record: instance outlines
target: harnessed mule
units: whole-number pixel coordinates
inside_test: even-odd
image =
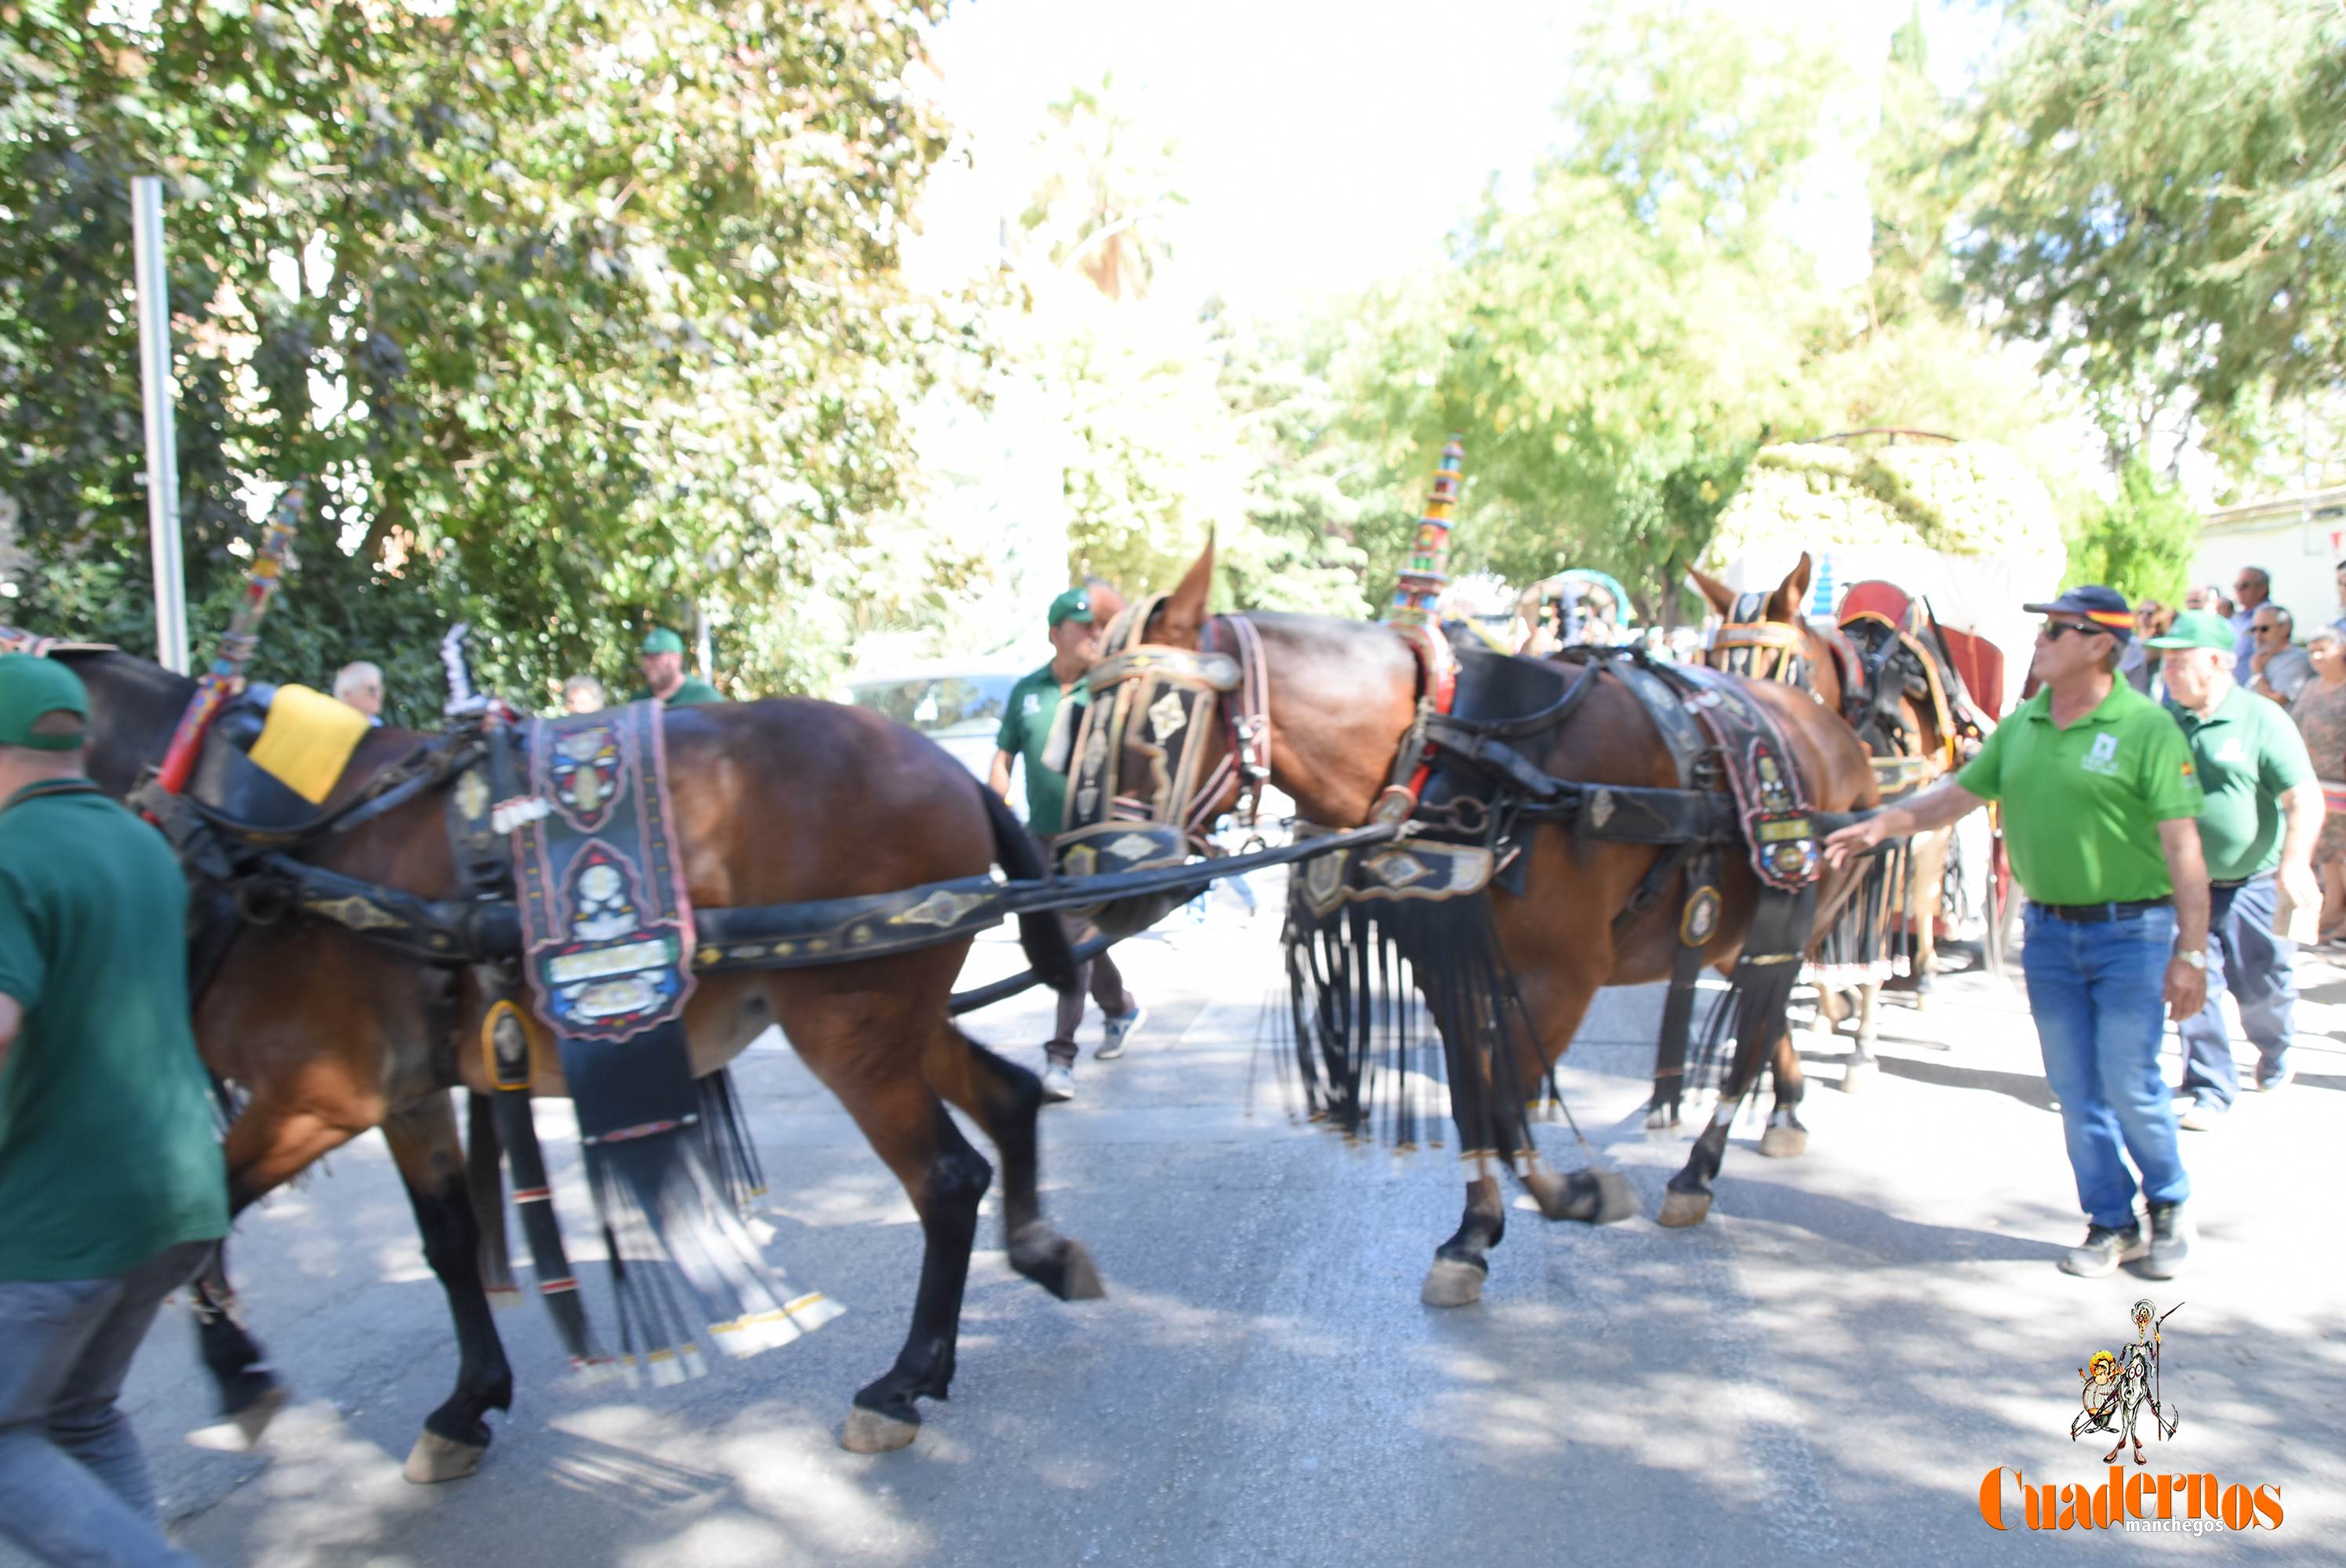
[[[1829,632],[1814,626],[1800,611],[1811,582],[1812,563],[1806,552],[1777,588],[1739,594],[1698,571],[1689,575],[1721,618],[1707,655],[1712,667],[1799,687],[1846,720],[1870,752],[1882,795],[1890,799],[1925,787],[1959,762],[1963,741],[1980,738],[1984,728],[1951,661],[1944,655],[1925,606],[1897,594],[1909,607],[1898,619],[1870,610],[1856,610]],[[1817,972],[1821,1020],[1828,1027],[1846,1013],[1838,994],[1844,988],[1856,992],[1856,1034],[1842,1087],[1851,1093],[1866,1085],[1876,1070],[1877,1003],[1883,984],[1902,988],[1890,977],[1889,938],[1901,924],[1911,932],[1909,986],[1920,996],[1929,993],[1953,839],[1952,830],[1939,830],[1910,840],[1878,913],[1851,952],[1831,953]]]
[[[971,1115],[1000,1153],[1010,1264],[1065,1300],[1103,1294],[1087,1252],[1043,1221],[1037,1193],[1038,1081],[950,1024],[947,1000],[995,862],[1030,884],[1044,870],[1033,839],[945,753],[906,728],[853,708],[799,699],[668,710],[663,724],[680,878],[701,918],[698,975],[684,1016],[692,1074],[705,1080],[775,1023],[906,1188],[922,1222],[924,1251],[910,1334],[892,1369],[855,1394],[842,1441],[860,1451],[900,1447],[917,1434],[919,1398],[944,1398],[953,1375],[964,1283],[991,1166],[955,1129],[947,1103]],[[487,1288],[506,1279],[490,1054],[482,1049],[492,1001],[481,967],[515,948],[512,910],[469,901],[448,807],[468,773],[457,738],[370,730],[310,822],[267,834],[235,830],[198,784],[165,824],[196,876],[195,1032],[209,1068],[244,1096],[225,1139],[232,1211],[240,1211],[349,1139],[381,1125],[415,1210],[426,1257],[447,1293],[462,1355],[454,1393],[427,1418],[406,1470],[412,1481],[470,1474],[491,1438],[484,1413],[511,1406],[512,1373],[491,1318]],[[79,673],[91,697],[90,776],[118,799],[138,791],[188,708],[195,683],[117,650],[42,643]],[[202,1348],[230,1417],[254,1437],[280,1394],[216,1276],[198,1301]],[[1020,917],[1030,962],[1062,990],[1074,981],[1065,932],[1048,914]],[[564,1064],[535,1051],[521,1055],[520,1094],[565,1095]],[[775,915],[838,950],[781,969]],[[452,1089],[472,1091],[472,1159],[457,1135]]]
[[[1181,785],[1214,777],[1238,728],[1221,694],[1250,686],[1274,719],[1256,759],[1309,823],[1341,829],[1379,819],[1413,820],[1416,836],[1344,864],[1329,917],[1290,911],[1290,972],[1303,987],[1297,1054],[1321,1083],[1321,1108],[1352,1127],[1367,1124],[1358,1032],[1370,1022],[1368,967],[1328,974],[1321,943],[1331,921],[1353,931],[1377,911],[1412,969],[1446,1044],[1454,1119],[1474,1171],[1459,1230],[1438,1248],[1423,1296],[1436,1306],[1475,1300],[1505,1222],[1494,1166],[1513,1167],[1547,1217],[1604,1222],[1636,1212],[1636,1195],[1613,1173],[1548,1171],[1532,1143],[1523,1109],[1603,986],[1681,978],[1690,1004],[1693,970],[1708,963],[1744,981],[1718,1112],[1668,1188],[1662,1221],[1693,1225],[1705,1216],[1734,1110],[1769,1050],[1788,1060],[1781,999],[1800,953],[1849,895],[1855,871],[1827,872],[1788,903],[1770,900],[1759,943],[1749,942],[1764,900],[1727,774],[1688,779],[1687,689],[1654,706],[1665,678],[1626,654],[1565,665],[1478,655],[1466,659],[1454,714],[1434,711],[1453,667],[1445,650],[1372,624],[1274,613],[1208,616],[1210,545],[1174,594],[1136,605],[1111,632],[1077,756],[1064,856],[1139,862],[1184,853],[1191,827],[1236,804],[1243,762],[1214,796]],[[1780,687],[1720,678],[1706,694],[1759,715],[1810,801],[1807,830],[1767,848],[1810,856],[1829,815],[1874,804],[1872,771],[1849,729]],[[1656,1113],[1675,1112],[1678,1069],[1658,1069]],[[1299,902],[1329,882],[1326,858],[1296,881]],[[1770,1135],[1798,1128],[1789,1103],[1771,1119]]]

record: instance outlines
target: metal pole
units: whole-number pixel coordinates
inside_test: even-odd
[[[188,674],[189,666],[174,421],[174,388],[164,233],[162,181],[158,176],[141,176],[132,180],[132,219],[140,352],[151,556],[155,602],[158,662],[178,674]]]
[[[694,606],[696,673],[703,681],[712,680],[713,655],[712,634],[708,617],[699,601],[695,599]]]

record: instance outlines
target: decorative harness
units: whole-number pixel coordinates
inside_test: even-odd
[[[1059,869],[1072,878],[1112,874],[1183,864],[1191,854],[1214,854],[1207,836],[1234,788],[1230,810],[1241,828],[1256,828],[1262,791],[1270,778],[1272,733],[1267,670],[1259,631],[1242,616],[1216,616],[1201,628],[1198,650],[1137,641],[1168,596],[1157,594],[1129,606],[1111,625],[1087,681],[1089,697],[1072,748],[1066,822],[1056,844]],[[1144,760],[1143,795],[1118,793],[1127,752]],[[1202,767],[1208,741],[1219,732],[1226,742],[1223,754],[1209,769]]]

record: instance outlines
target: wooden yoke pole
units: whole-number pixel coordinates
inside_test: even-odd
[[[182,716],[158,773],[158,783],[167,792],[178,793],[189,777],[210,722],[242,684],[243,668],[255,648],[259,627],[279,587],[291,544],[305,509],[306,485],[298,480],[285,488],[263,529],[241,596],[209,669],[199,678],[198,689]]]

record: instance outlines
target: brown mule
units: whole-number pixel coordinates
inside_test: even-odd
[[[333,927],[288,921],[238,928],[195,1006],[199,1045],[211,1071],[246,1096],[226,1138],[231,1209],[240,1210],[371,1126],[384,1130],[453,1314],[462,1353],[456,1391],[428,1418],[407,1471],[416,1481],[470,1474],[491,1437],[484,1412],[510,1407],[512,1373],[490,1316],[486,1288],[504,1277],[502,1199],[494,1155],[476,1144],[470,1178],[450,1091],[473,1090],[476,1135],[487,1084],[477,1039],[484,1006],[467,971],[425,967]],[[994,1144],[1004,1166],[1004,1216],[1011,1266],[1066,1300],[1103,1294],[1088,1252],[1043,1220],[1037,1192],[1038,1079],[974,1042],[947,1021],[946,1003],[968,941],[830,967],[702,975],[686,1015],[696,1076],[715,1072],[776,1023],[913,1197],[925,1247],[909,1338],[892,1369],[855,1394],[842,1441],[862,1452],[901,1447],[917,1434],[919,1398],[944,1398],[953,1375],[963,1292],[989,1165],[957,1130],[946,1105],[964,1111]],[[665,716],[671,794],[690,899],[701,909],[850,897],[984,873],[997,859],[1014,877],[1043,874],[1039,845],[944,752],[904,728],[855,708],[797,699],[676,708]],[[118,798],[161,753],[194,684],[137,657],[108,652],[66,654],[92,694],[91,776]],[[328,842],[311,859],[348,876],[433,898],[454,897],[459,886],[440,793],[430,790]],[[282,1397],[234,1316],[217,1270],[198,1307],[205,1355],[222,1390],[226,1428],[251,1440]],[[419,745],[419,736],[382,728],[363,738],[328,809]],[[1059,922],[1049,915],[1021,920],[1030,962],[1055,986],[1073,985],[1073,962]],[[535,1094],[564,1095],[558,1063],[541,1063]]]
[[[1713,667],[1800,686],[1830,712],[1851,718],[1849,683],[1854,652],[1844,636],[1838,648],[1812,627],[1800,610],[1812,584],[1812,559],[1805,551],[1781,583],[1767,596],[1741,595],[1698,570],[1688,573],[1708,602],[1726,620],[1724,646],[1715,646],[1708,658]],[[1935,964],[1935,930],[1943,906],[1943,885],[1953,830],[1943,829],[1912,837],[1905,852],[1906,874],[1887,914],[1892,923],[1902,918],[1912,932],[1912,985],[1919,997],[1928,993]],[[1859,732],[1874,756],[1893,762],[1896,777],[1884,782],[1890,792],[1927,786],[1940,775],[1952,741],[1936,704],[1916,701],[1902,690],[1894,697],[1895,724],[1864,723]],[[1854,1012],[1857,1022],[1852,1054],[1842,1081],[1844,1090],[1856,1093],[1869,1084],[1876,1071],[1877,1011],[1882,982],[1872,980],[1856,986],[1853,1010],[1838,991],[1820,987],[1820,1023],[1828,1030]],[[1749,613],[1738,606],[1760,599]]]
[[[1551,821],[1528,834],[1525,893],[1493,896],[1497,938],[1524,1000],[1538,1060],[1517,1064],[1522,1082],[1495,1087],[1525,1098],[1570,1043],[1599,988],[1668,979],[1678,946],[1684,874],[1617,930],[1616,920],[1665,850],[1583,838]],[[1321,616],[1260,613],[1242,616],[1260,637],[1270,690],[1270,778],[1308,821],[1336,829],[1362,824],[1388,780],[1419,700],[1420,664],[1390,626]],[[1669,789],[1678,783],[1670,754],[1637,697],[1618,680],[1599,681],[1566,723],[1518,744],[1531,761],[1558,779]],[[1877,797],[1870,761],[1848,728],[1801,693],[1758,681],[1748,691],[1782,727],[1816,808],[1836,812],[1873,805]],[[1468,1186],[1460,1229],[1439,1247],[1423,1294],[1429,1305],[1459,1305],[1477,1298],[1505,1217],[1498,1182],[1485,1159]],[[1176,590],[1153,610],[1137,642],[1195,649],[1207,623],[1211,544]],[[1585,1173],[1559,1176],[1527,1155],[1519,1173],[1548,1218],[1617,1218],[1615,1196]],[[1758,882],[1745,857],[1732,850],[1722,857],[1724,907],[1702,957],[1723,972],[1732,969],[1758,903]],[[1704,1130],[1664,1206],[1662,1223],[1690,1226],[1703,1218],[1729,1128],[1723,1115]],[[1744,1042],[1720,1094],[1729,1113],[1757,1074],[1763,1043],[1779,1068],[1779,1093],[1798,1096],[1798,1060],[1780,1027],[1769,1042]],[[1853,872],[1827,872],[1815,909],[1821,931],[1855,886]],[[1117,793],[1147,799],[1149,783],[1127,759]],[[1510,662],[1564,688],[1569,667],[1517,659]],[[1459,1128],[1473,1156],[1478,1132]],[[1198,764],[1202,774],[1219,759],[1219,748]],[[1454,1102],[1464,1086],[1453,1067]],[[1777,1114],[1796,1128],[1789,1103]]]

